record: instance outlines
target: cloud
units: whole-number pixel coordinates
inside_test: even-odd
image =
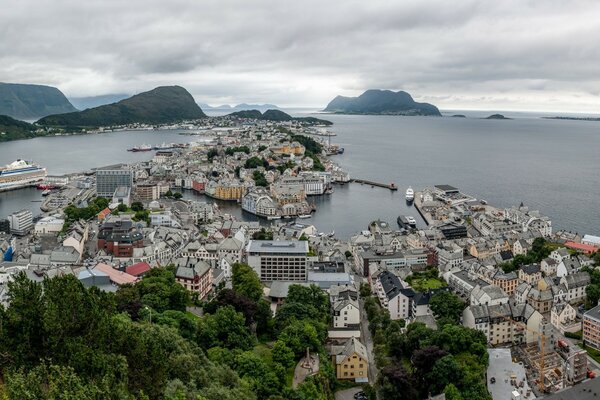
[[[211,103],[268,102],[284,105],[324,105],[337,94],[356,95],[368,88],[405,89],[419,100],[435,99],[438,106],[449,108],[474,107],[491,109],[497,107],[575,111],[598,111],[600,87],[597,71],[600,64],[600,47],[595,39],[600,36],[600,4],[594,1],[514,0],[483,2],[473,0],[447,1],[321,1],[284,2],[272,0],[171,1],[145,0],[116,1],[22,0],[5,7],[0,17],[0,79],[9,82],[25,82],[55,85],[71,96],[144,91],[161,84],[179,84],[189,89],[198,101]]]

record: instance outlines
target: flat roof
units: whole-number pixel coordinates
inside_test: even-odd
[[[309,250],[308,241],[302,241],[282,240],[278,241],[270,240],[250,240],[248,247],[248,253],[268,253],[291,254],[306,254]]]
[[[435,188],[439,189],[443,191],[458,191],[458,189],[450,185],[444,184],[440,185],[435,185]]]
[[[492,396],[493,400],[506,400],[511,392],[515,389],[511,383],[511,375],[515,374],[518,382],[524,381],[524,385],[523,390],[526,392],[529,388],[525,373],[524,365],[513,363],[510,349],[506,348],[497,348],[495,349],[488,349],[489,357],[489,364],[487,372],[487,387]],[[532,393],[527,399],[535,399],[535,395]],[[491,377],[495,378],[495,383],[491,383]]]

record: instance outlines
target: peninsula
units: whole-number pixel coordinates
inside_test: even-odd
[[[205,114],[195,102],[191,94],[185,89],[179,86],[162,86],[147,92],[141,93],[119,102],[88,109],[83,111],[48,116],[36,121],[38,125],[57,127],[68,129],[80,129],[129,124],[135,123],[154,124],[172,123],[184,120],[205,118]]]
[[[394,92],[389,90],[368,90],[357,97],[350,97],[338,96],[331,101],[323,111],[327,112],[345,114],[362,114],[385,115],[426,116],[442,116],[437,107],[428,103],[421,103],[415,102],[411,95],[403,91]]]
[[[4,83],[0,83],[0,115],[6,115],[16,119],[29,120],[34,120],[48,115],[76,111],[76,108],[71,104],[60,90],[54,87],[40,85],[26,84]]]
[[[286,113],[280,110],[271,109],[262,113],[258,110],[250,110],[240,111],[229,114],[230,117],[245,118],[250,118],[258,120],[280,122],[291,121],[304,122],[313,125],[325,125],[329,126],[333,124],[331,121],[320,119],[313,117],[293,117]]]

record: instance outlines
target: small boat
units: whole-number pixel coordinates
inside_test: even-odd
[[[340,147],[337,152],[337,154],[344,154],[344,150],[345,151],[343,147]]]
[[[328,237],[333,237],[335,234],[335,230],[332,230],[328,235]]]
[[[134,148],[128,149],[128,151],[135,152],[143,152],[150,151],[152,150],[152,146],[145,144],[141,144],[143,145],[137,146],[132,147]]]
[[[304,215],[299,215],[298,218],[302,219],[306,219],[311,218],[311,214],[302,214]]]
[[[414,190],[409,186],[406,191],[406,199],[409,203],[410,202],[414,200]]]
[[[275,215],[269,215],[271,216],[267,216],[267,220],[277,220],[281,219],[281,216]]]
[[[399,226],[403,228],[407,228],[409,227],[409,223],[406,217],[402,215],[401,215],[397,217],[397,222]]]
[[[406,219],[410,227],[416,227],[416,221],[414,217],[410,216],[406,216]]]
[[[49,189],[47,189],[43,191],[41,195],[44,196],[44,197],[49,195],[50,193],[51,195],[51,190]]]

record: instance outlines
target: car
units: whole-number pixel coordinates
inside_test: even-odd
[[[368,398],[364,392],[362,391],[355,393],[354,395],[354,399],[357,400],[368,400]]]

